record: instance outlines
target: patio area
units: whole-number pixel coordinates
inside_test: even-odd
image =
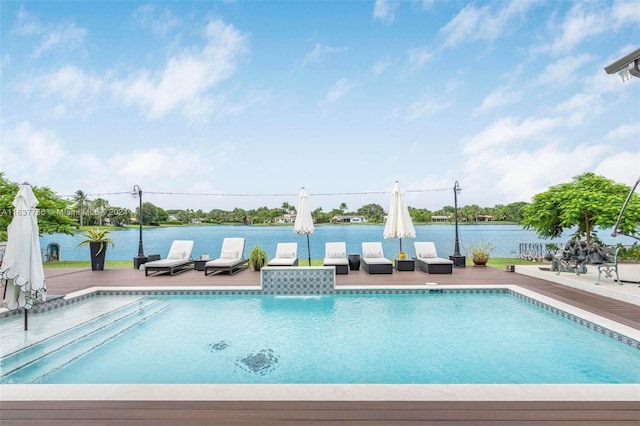
[[[321,424],[406,425],[453,424],[493,425],[504,421],[510,425],[527,424],[552,424],[609,425],[636,424],[640,416],[640,387],[632,386],[631,394],[616,400],[616,390],[608,392],[603,384],[599,396],[589,400],[589,392],[579,386],[573,388],[573,394],[560,395],[556,385],[548,385],[546,400],[529,393],[523,385],[513,385],[510,392],[512,396],[498,401],[492,398],[488,387],[473,385],[458,385],[467,389],[469,397],[464,400],[447,400],[446,389],[430,394],[431,398],[419,399],[426,393],[424,386],[376,388],[354,385],[350,390],[351,400],[330,400],[340,385],[293,390],[281,385],[288,398],[265,397],[265,393],[258,387],[249,396],[220,386],[216,400],[189,397],[173,385],[139,399],[134,392],[127,398],[116,400],[101,400],[87,385],[85,400],[65,400],[65,385],[56,386],[50,400],[28,401],[3,401],[0,408],[0,420],[3,425],[63,424],[68,425],[107,424],[255,424],[266,425]],[[395,271],[390,275],[370,275],[362,270],[336,276],[336,286],[340,288],[388,287],[427,288],[458,285],[515,285],[640,330],[640,286],[635,283],[620,284],[605,278],[599,286],[595,285],[597,274],[592,271],[579,275],[541,270],[539,265],[517,265],[514,272],[488,267],[471,267],[454,269],[453,274],[429,274],[419,271]],[[260,273],[248,269],[231,276],[225,275],[206,276],[200,271],[188,271],[178,275],[145,277],[144,272],[131,269],[109,269],[94,272],[84,269],[45,269],[49,295],[66,295],[98,288],[183,289],[260,287]],[[620,272],[621,280],[640,281],[640,264],[621,264]],[[120,385],[113,385],[113,391],[118,393]]]
[[[368,274],[362,269],[336,276],[336,288],[361,287],[382,288],[387,287],[398,288],[399,286],[413,288],[454,285],[515,285],[561,301],[640,330],[640,284],[627,283],[619,284],[611,278],[601,278],[601,285],[595,285],[598,273],[591,266],[586,274],[560,273],[541,269],[549,265],[516,265],[514,273],[491,267],[477,267],[455,268],[452,274],[428,274],[421,271],[395,271],[391,274]],[[225,274],[205,276],[203,272],[192,270],[174,276],[162,275],[146,277],[144,272],[132,269],[113,268],[102,271],[92,271],[88,269],[45,269],[49,296],[66,295],[96,287],[105,288],[138,288],[143,289],[172,287],[181,289],[194,288],[260,288],[260,273],[247,269],[230,276]],[[620,276],[622,280],[640,281],[640,264],[620,264]]]

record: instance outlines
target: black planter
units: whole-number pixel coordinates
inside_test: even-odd
[[[90,250],[92,270],[95,271],[102,270],[104,269],[104,265],[106,253],[107,245],[106,243],[94,242],[90,242]],[[102,250],[100,252],[101,246]]]
[[[360,266],[360,255],[358,254],[349,254],[348,257],[349,268],[350,270],[355,271],[359,270]]]

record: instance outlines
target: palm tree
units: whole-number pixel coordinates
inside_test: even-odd
[[[105,211],[109,206],[109,202],[106,200],[102,198],[98,198],[91,203],[92,207],[97,215],[99,219],[99,224],[101,227],[103,223],[103,219],[105,212]]]
[[[339,207],[341,214],[344,214],[345,212],[348,208],[346,203],[344,202],[342,202]]]
[[[73,199],[75,202],[75,207],[79,212],[79,219],[80,227],[82,227],[84,223],[83,221],[84,211],[88,204],[89,200],[86,194],[81,190],[77,190],[75,194]]]

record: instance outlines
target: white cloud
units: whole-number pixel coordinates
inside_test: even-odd
[[[535,137],[546,134],[550,130],[559,127],[565,122],[561,117],[551,118],[528,118],[524,120],[518,120],[512,117],[504,117],[491,124],[489,127],[467,140],[465,144],[464,152],[471,155],[478,153],[490,148],[495,148],[499,147],[506,148],[515,143],[520,143]]]
[[[428,51],[425,49],[410,49],[408,52],[408,64],[411,69],[415,70],[423,67],[425,63],[433,58],[433,53]]]
[[[523,91],[513,91],[506,87],[501,87],[496,90],[485,97],[481,105],[473,110],[472,115],[476,116],[486,112],[500,107],[517,103],[523,98]]]
[[[70,22],[51,29],[46,32],[41,39],[33,54],[36,59],[44,52],[60,48],[67,50],[72,50],[82,44],[86,35],[86,29],[78,27],[72,22]]]
[[[513,1],[508,3],[495,3],[504,6],[494,10],[493,5],[487,5],[478,7],[474,4],[469,4],[462,9],[451,21],[440,30],[442,34],[446,37],[445,45],[450,46],[455,46],[469,40],[482,40],[491,41],[495,40],[507,30],[515,27],[515,20],[523,16],[528,9],[533,6],[534,2],[517,1]]]
[[[209,22],[204,32],[205,44],[201,49],[186,49],[168,59],[163,69],[158,71],[143,69],[126,79],[114,82],[111,86],[115,96],[124,103],[136,105],[147,118],[157,119],[174,110],[179,110],[190,119],[199,120],[213,112],[213,100],[208,94],[211,89],[234,74],[240,55],[247,51],[247,38],[231,25],[219,20]],[[196,113],[195,117],[189,115]]]
[[[83,27],[77,27],[73,21],[63,22],[42,23],[37,16],[30,14],[22,6],[18,12],[14,28],[16,33],[22,36],[29,37],[38,37],[38,41],[32,54],[32,58],[39,58],[43,53],[53,50],[73,50],[82,44],[87,32]]]
[[[604,176],[617,182],[632,186],[638,178],[638,174],[640,169],[640,151],[637,150],[632,152],[621,152],[610,156],[600,160],[598,165],[594,168],[594,173]]]
[[[171,13],[168,9],[158,10],[155,4],[147,3],[134,10],[133,17],[142,27],[147,29],[156,34],[164,36],[172,30],[180,25],[180,20]]]
[[[372,68],[372,71],[374,75],[380,75],[384,73],[390,66],[391,65],[391,61],[387,59],[385,59],[374,64]]]
[[[376,0],[374,4],[373,15],[374,20],[377,20],[386,23],[392,23],[395,19],[395,13],[399,4],[397,2],[389,0]]]
[[[52,131],[36,129],[29,121],[25,121],[12,128],[4,130],[2,135],[1,156],[2,161],[0,168],[9,175],[15,176],[19,180],[29,180],[31,176],[43,173],[56,173],[64,171],[57,171],[59,163],[64,156],[64,145]]]
[[[188,119],[192,122],[197,123],[201,123],[205,122],[212,116],[219,118],[238,115],[244,112],[253,105],[265,102],[271,95],[271,91],[253,91],[234,97],[222,95],[196,98],[186,105],[183,110]]]
[[[442,97],[428,95],[424,95],[419,99],[411,103],[407,108],[405,115],[405,121],[408,122],[432,115],[451,106],[453,101],[447,100]]]
[[[622,0],[618,0],[613,4],[612,11],[614,22],[615,27],[618,28],[628,24],[636,24],[640,23],[640,8],[637,1]]]
[[[409,104],[404,112],[397,110],[394,113],[395,116],[403,116],[405,122],[410,122],[428,116],[430,116],[450,107],[453,105],[454,93],[458,87],[458,83],[455,81],[449,81],[446,85],[442,93],[424,93],[417,99]]]
[[[545,143],[530,144],[530,149],[512,149],[496,146],[477,152],[466,161],[465,168],[464,193],[477,194],[479,200],[493,199],[497,203],[508,203],[516,201],[530,201],[533,195],[547,190],[549,186],[568,181],[575,176],[585,172],[594,170],[601,162],[606,161],[612,148],[604,144],[581,145],[573,146],[568,145],[561,140],[550,140]],[[519,196],[521,199],[514,199],[514,195]]]
[[[16,22],[14,26],[14,29],[17,34],[24,36],[31,36],[38,35],[44,31],[43,25],[38,18],[25,10],[23,5],[19,10],[16,18]]]
[[[96,109],[98,97],[105,85],[104,79],[95,76],[87,75],[84,71],[77,67],[71,65],[67,65],[53,72],[45,74],[27,82],[22,89],[26,93],[51,98],[56,102],[52,107],[54,112],[54,116],[59,117],[69,115],[80,114],[85,116]]]
[[[335,83],[329,90],[325,98],[325,101],[330,103],[335,102],[343,97],[353,89],[353,85],[347,78],[342,78]]]
[[[581,75],[575,72],[594,59],[589,54],[580,54],[580,55],[564,57],[546,66],[544,70],[534,82],[535,85],[565,86],[577,79],[576,74]]]
[[[578,93],[571,98],[557,105],[553,111],[558,114],[564,116],[566,126],[573,126],[584,123],[584,122],[601,114],[604,109],[603,101],[600,95],[596,93],[591,93],[587,94],[583,93]]]
[[[418,2],[422,9],[425,10],[430,10],[436,2],[438,0],[421,0]]]
[[[630,139],[635,137],[640,141],[640,122],[630,124],[625,124],[621,125],[614,129],[608,132],[604,139],[611,141],[616,141],[622,139]]]
[[[344,52],[348,49],[345,47],[334,47],[323,45],[317,42],[314,48],[311,52],[306,54],[301,63],[301,68],[311,63],[319,62],[325,57],[332,54]]]
[[[203,162],[201,158],[179,148],[149,148],[151,149],[137,150],[124,154],[118,153],[109,159],[109,168],[113,170],[125,181],[137,181],[139,182],[153,180],[162,181],[168,178],[178,178],[186,176],[198,176],[207,169],[211,169],[212,164],[208,162]]]
[[[640,24],[640,9],[636,1],[617,1],[611,5],[599,2],[583,2],[575,3],[564,18],[558,28],[551,28],[560,34],[553,42],[546,44],[535,50],[550,52],[554,55],[569,51],[587,39],[600,34],[619,31],[626,26]]]

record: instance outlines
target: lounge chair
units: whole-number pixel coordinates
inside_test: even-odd
[[[378,242],[363,242],[362,245],[363,256],[361,259],[361,264],[367,273],[372,274],[392,274],[393,270],[393,264],[389,259],[385,258],[382,247],[382,243]]]
[[[276,254],[274,258],[268,262],[268,266],[298,266],[297,249],[297,243],[278,243],[276,249]]]
[[[193,261],[191,257],[194,244],[194,241],[190,240],[174,240],[169,250],[167,258],[144,263],[145,276],[161,274],[165,274],[174,275],[188,270],[193,269]]]
[[[245,238],[236,237],[234,238],[224,238],[219,258],[211,260],[205,263],[204,268],[205,276],[214,274],[227,272],[232,275],[247,268],[248,259],[244,259],[244,254]]]
[[[346,242],[327,242],[325,245],[325,251],[324,266],[335,266],[336,274],[348,274],[349,268],[349,262],[346,253]]]
[[[416,255],[416,263],[418,269],[431,274],[452,274],[453,261],[445,258],[439,257],[438,256],[434,242],[414,242],[414,246]]]

